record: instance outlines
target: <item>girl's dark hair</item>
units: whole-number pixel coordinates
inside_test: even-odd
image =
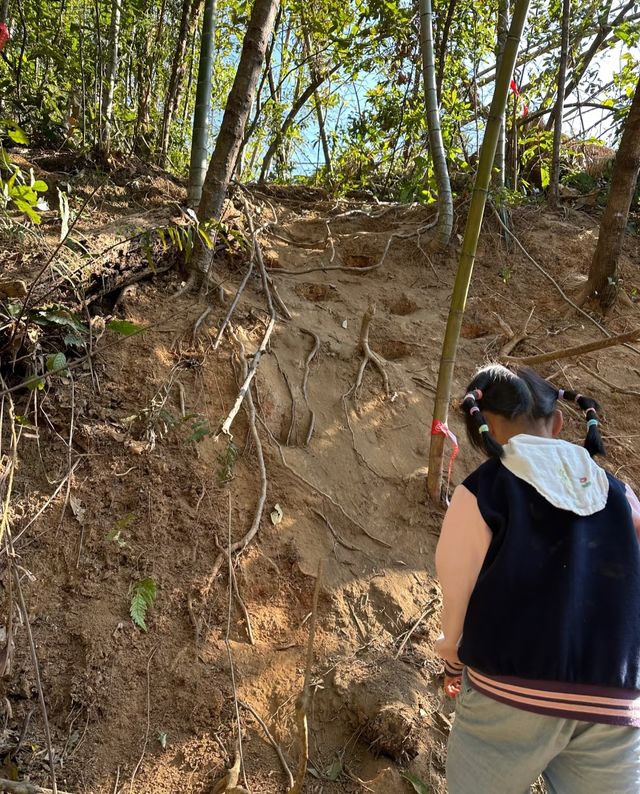
[[[485,451],[490,457],[499,458],[504,454],[503,448],[490,433],[482,411],[487,411],[511,420],[522,417],[532,421],[551,418],[558,400],[563,399],[577,404],[583,410],[587,423],[587,433],[584,445],[592,457],[598,454],[605,455],[605,450],[598,428],[598,412],[600,408],[597,401],[573,391],[558,389],[528,367],[516,367],[509,369],[501,365],[490,365],[479,370],[470,383],[461,405],[466,421],[467,434],[472,445]]]

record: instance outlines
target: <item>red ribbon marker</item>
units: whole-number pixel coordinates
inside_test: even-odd
[[[516,98],[516,99],[520,99],[521,95],[520,91],[514,79],[510,80],[510,89]],[[522,113],[523,117],[528,115],[528,107],[525,101],[523,107]]]
[[[447,480],[446,493],[446,502],[448,506],[450,501],[448,495],[453,465],[459,453],[459,447],[457,439],[454,433],[449,428],[446,423],[439,420],[434,419],[432,423],[431,435],[442,435],[451,442],[452,448],[451,454],[449,459]]]
[[[8,28],[6,24],[2,23],[0,25],[0,51],[2,51],[10,38],[10,33]]]

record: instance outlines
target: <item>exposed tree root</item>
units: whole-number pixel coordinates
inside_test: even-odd
[[[579,366],[592,377],[600,381],[615,393],[626,394],[632,396],[640,397],[640,391],[637,391],[617,386],[606,379],[582,362],[578,362],[578,366]]]
[[[251,437],[254,443],[260,476],[260,491],[251,526],[242,538],[231,545],[231,553],[240,553],[249,545],[259,530],[267,494],[267,475],[262,444],[256,427],[256,413],[249,382],[246,393],[245,409],[249,423]],[[211,585],[215,580],[225,560],[226,554],[222,551],[215,560],[205,591],[207,593]],[[248,374],[248,369],[243,346],[238,338],[234,337],[244,377],[246,382]]]
[[[358,521],[347,513],[343,507],[332,497],[327,493],[301,475],[287,462],[281,445],[266,424],[263,418],[258,415],[258,419],[265,429],[270,439],[278,450],[282,464],[287,470],[301,482],[311,489],[316,493],[325,498],[338,509],[349,522],[360,529],[363,533],[373,541],[387,548],[394,548],[391,544],[373,535]]]
[[[290,397],[291,410],[290,413],[290,422],[285,442],[285,446],[291,446],[295,428],[297,416],[295,396],[291,382],[275,351],[273,351],[272,354],[276,361],[277,367],[287,387]]]
[[[362,384],[363,376],[368,363],[371,362],[378,370],[382,376],[385,393],[387,397],[391,397],[391,390],[389,380],[385,366],[385,360],[371,349],[369,342],[369,330],[371,322],[376,312],[375,304],[371,304],[368,310],[364,313],[361,325],[359,342],[359,346],[363,356],[355,382],[351,389],[347,392],[347,396],[353,395],[357,398]]]
[[[304,680],[302,692],[296,701],[295,711],[298,734],[299,752],[297,769],[295,781],[289,790],[289,794],[301,794],[304,784],[304,780],[306,775],[309,745],[308,715],[311,703],[311,677],[319,595],[322,577],[322,561],[318,566],[317,579],[315,584],[307,650],[307,655]]]
[[[306,436],[304,446],[308,446],[315,430],[315,413],[310,405],[308,395],[308,381],[310,374],[310,366],[317,354],[320,348],[320,337],[314,332],[307,329],[300,329],[305,333],[312,337],[314,344],[305,361],[305,367],[302,385],[302,391],[305,402],[309,411],[310,418]]]

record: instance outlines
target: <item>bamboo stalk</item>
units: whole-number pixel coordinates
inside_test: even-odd
[[[499,133],[519,44],[529,7],[529,0],[516,0],[511,24],[500,63],[488,121],[481,149],[479,163],[465,231],[464,239],[453,291],[441,356],[434,410],[434,421],[447,422],[457,349],[487,196]],[[445,437],[439,434],[432,435],[429,460],[428,491],[432,499],[439,502],[442,497],[442,468]]]

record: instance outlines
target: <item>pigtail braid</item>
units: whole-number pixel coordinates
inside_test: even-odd
[[[599,421],[598,414],[600,407],[596,400],[573,391],[560,389],[558,392],[558,399],[576,403],[583,412],[587,423],[587,432],[584,445],[587,450],[592,457],[596,455],[606,455],[604,444],[599,429]]]
[[[480,388],[476,388],[465,395],[461,404],[462,409],[473,422],[475,431],[474,436],[477,446],[482,445],[489,457],[499,459],[504,455],[504,448],[493,437],[490,433],[488,425],[485,418],[482,413],[478,403],[483,398],[483,393]]]

